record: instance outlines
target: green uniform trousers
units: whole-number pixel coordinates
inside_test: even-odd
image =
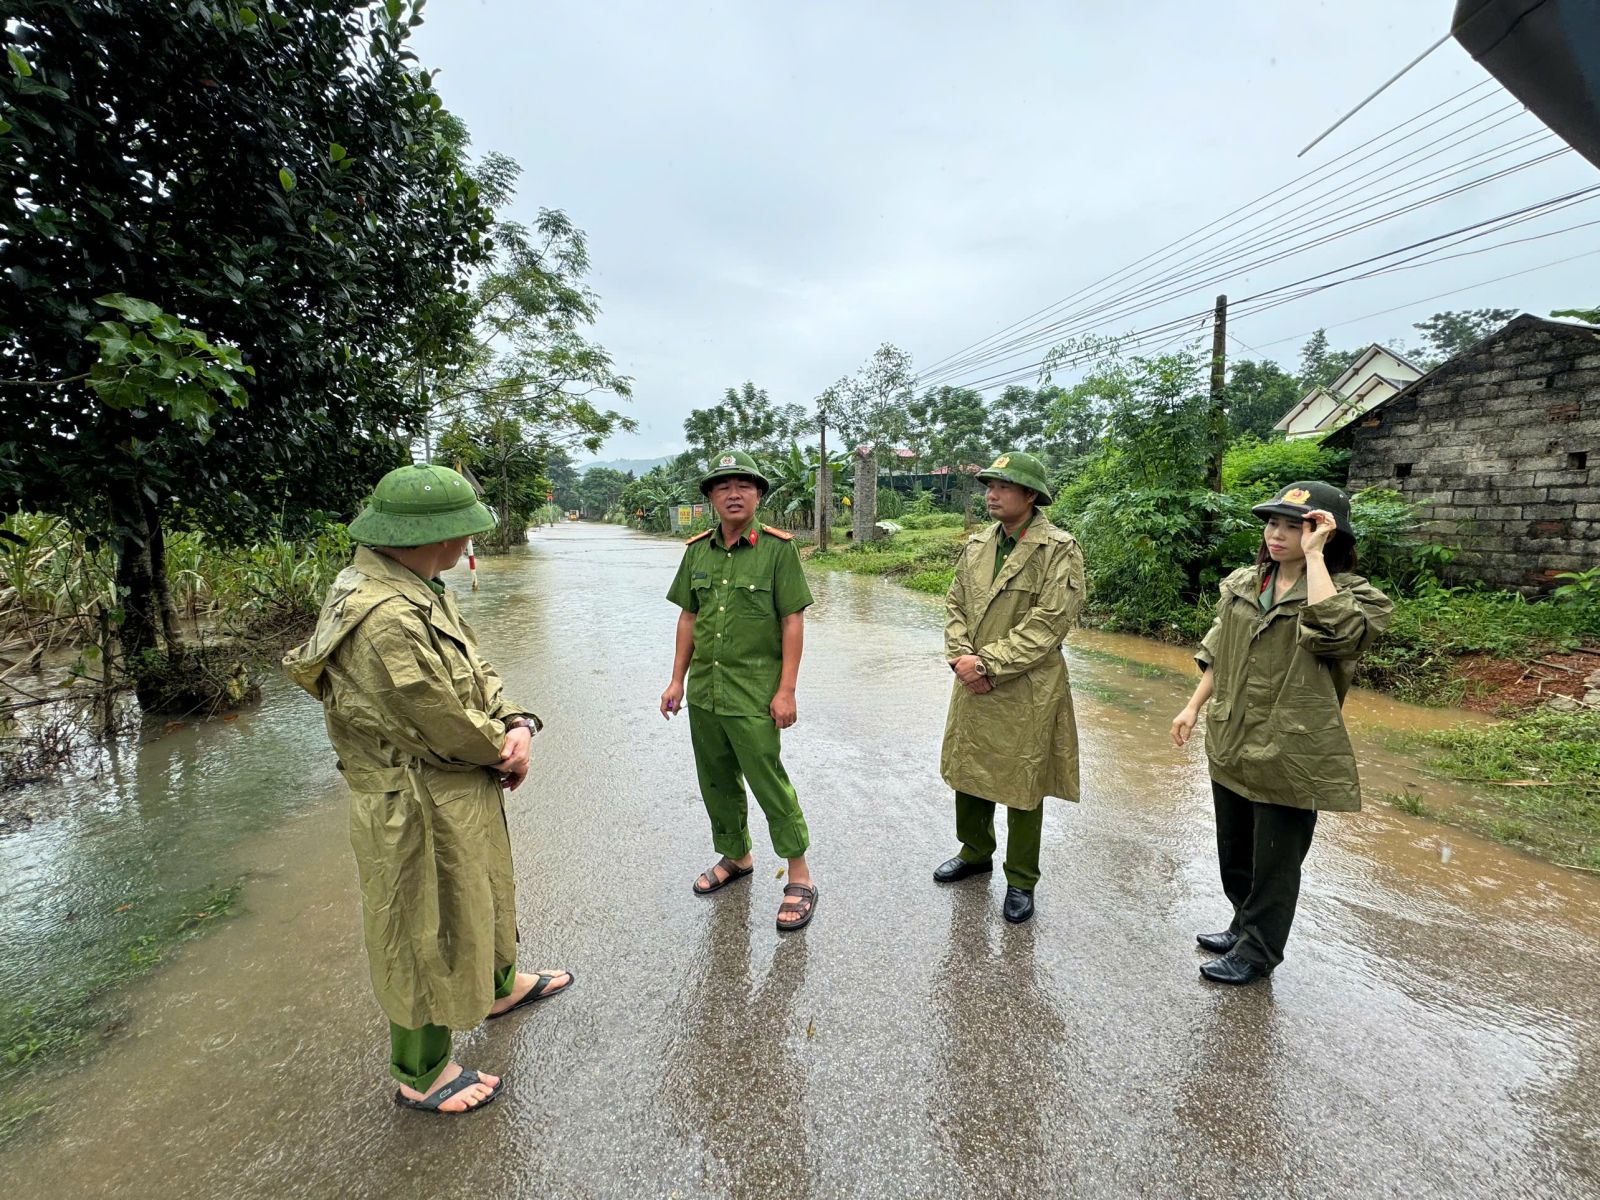
[[[745,781],[765,814],[774,851],[783,859],[803,856],[809,845],[809,833],[795,790],[780,760],[780,733],[770,716],[727,716],[689,705],[691,739],[701,794],[712,824],[714,849],[720,854],[737,860],[752,851]]]
[[[1235,954],[1269,970],[1280,964],[1297,906],[1303,860],[1309,851],[1318,815],[1316,811],[1251,801],[1213,780],[1219,859],[1223,889],[1235,911],[1230,929],[1240,936]]]
[[[1040,877],[1040,856],[1043,822],[1043,801],[1033,809],[1007,808],[1007,843],[1004,870],[1007,881],[1011,886],[1032,892]],[[955,797],[957,835],[962,844],[960,856],[966,862],[982,862],[992,858],[997,848],[995,825],[995,803],[958,791]]]
[[[420,1092],[426,1092],[450,1061],[451,1032],[448,1027],[430,1024],[416,1029],[408,1029],[391,1022],[391,1072],[398,1081]],[[516,970],[513,963],[495,973],[495,998],[500,999],[513,993]]]

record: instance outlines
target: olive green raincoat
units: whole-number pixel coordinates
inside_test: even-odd
[[[1334,574],[1335,596],[1308,605],[1305,577],[1268,611],[1260,609],[1263,567],[1253,566],[1235,571],[1222,582],[1216,618],[1195,659],[1213,670],[1213,692],[1207,707],[1206,744],[1212,778],[1251,801],[1319,811],[1357,811],[1361,807],[1357,766],[1340,710],[1360,656],[1387,625],[1393,602],[1357,574]]]
[[[431,1024],[466,1030],[482,1021],[494,1001],[494,972],[515,963],[517,933],[511,852],[497,771],[507,718],[533,715],[503,699],[501,679],[478,655],[475,638],[449,593],[439,594],[406,567],[363,547],[329,590],[313,637],[283,660],[289,678],[323,702],[329,736],[352,794],[351,837],[360,876],[365,937],[374,988],[388,1019],[408,1030]]]
[[[1079,755],[1070,683],[1061,647],[1077,617],[1085,595],[1083,557],[1075,539],[1039,511],[996,575],[995,571],[997,524],[972,537],[962,551],[947,599],[946,659],[977,653],[996,687],[983,695],[972,694],[958,680],[953,684],[941,757],[941,775],[952,789],[1013,808],[1035,809],[1047,794],[1076,802],[1079,796]]]

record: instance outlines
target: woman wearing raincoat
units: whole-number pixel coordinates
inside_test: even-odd
[[[289,677],[323,703],[328,733],[351,794],[351,838],[360,877],[365,939],[373,985],[391,1029],[391,1072],[401,1085],[394,1100],[403,1107],[445,1115],[475,1111],[497,1097],[503,1082],[496,1076],[464,1069],[450,1059],[451,1029],[467,1029],[564,990],[573,982],[570,972],[519,973],[515,970],[517,931],[511,850],[501,791],[518,787],[528,771],[529,741],[539,727],[538,717],[505,699],[499,675],[479,656],[476,639],[438,575],[458,563],[471,535],[491,529],[495,519],[462,476],[444,467],[418,464],[387,473],[349,531],[361,546],[329,590],[313,637],[283,660]]]
[[[1291,483],[1253,512],[1267,522],[1255,565],[1235,571],[1223,581],[1214,622],[1196,656],[1204,674],[1189,703],[1171,723],[1174,743],[1183,747],[1208,700],[1206,736],[1223,891],[1233,906],[1233,920],[1222,932],[1196,935],[1200,947],[1221,957],[1200,967],[1203,978],[1225,984],[1249,984],[1266,977],[1281,962],[1298,900],[1302,865],[1321,811],[1356,811],[1361,807],[1357,767],[1340,710],[1360,656],[1383,630],[1393,609],[1390,600],[1356,573],[1348,496],[1334,486],[1316,481]]]

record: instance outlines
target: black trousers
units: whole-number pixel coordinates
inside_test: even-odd
[[[1251,801],[1213,780],[1212,784],[1217,827],[1217,843],[1223,889],[1235,912],[1230,928],[1241,937],[1234,953],[1270,970],[1280,964],[1297,906],[1303,861],[1310,847],[1317,819],[1316,811]]]

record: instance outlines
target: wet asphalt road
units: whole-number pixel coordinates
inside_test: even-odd
[[[511,799],[526,967],[573,967],[573,993],[458,1039],[460,1059],[507,1075],[507,1093],[485,1113],[443,1122],[392,1107],[383,1024],[367,986],[341,793],[328,754],[297,764],[304,786],[327,797],[282,827],[249,836],[233,853],[250,876],[240,916],[177,954],[132,995],[127,1028],[7,1154],[6,1174],[17,1193],[142,1197],[427,1197],[1600,1196],[1600,885],[1387,809],[1322,821],[1287,962],[1268,984],[1242,991],[1200,984],[1192,932],[1223,925],[1202,750],[1172,751],[1165,729],[1187,685],[1098,656],[1072,655],[1084,752],[1084,803],[1048,803],[1038,918],[1015,929],[1000,920],[1001,877],[939,889],[928,873],[956,847],[936,760],[950,675],[940,660],[940,606],[872,579],[815,576],[797,724],[784,750],[811,824],[820,909],[810,930],[781,937],[772,926],[782,884],[756,809],[757,872],[709,900],[689,894],[694,874],[715,859],[694,785],[686,722],[664,723],[654,710],[670,664],[673,611],[662,599],[678,556],[673,544],[589,524],[539,532],[529,554],[483,564],[484,590],[462,602],[509,687],[549,722],[534,745],[537,779]],[[1367,780],[1399,778],[1415,766],[1366,740],[1359,747]]]

